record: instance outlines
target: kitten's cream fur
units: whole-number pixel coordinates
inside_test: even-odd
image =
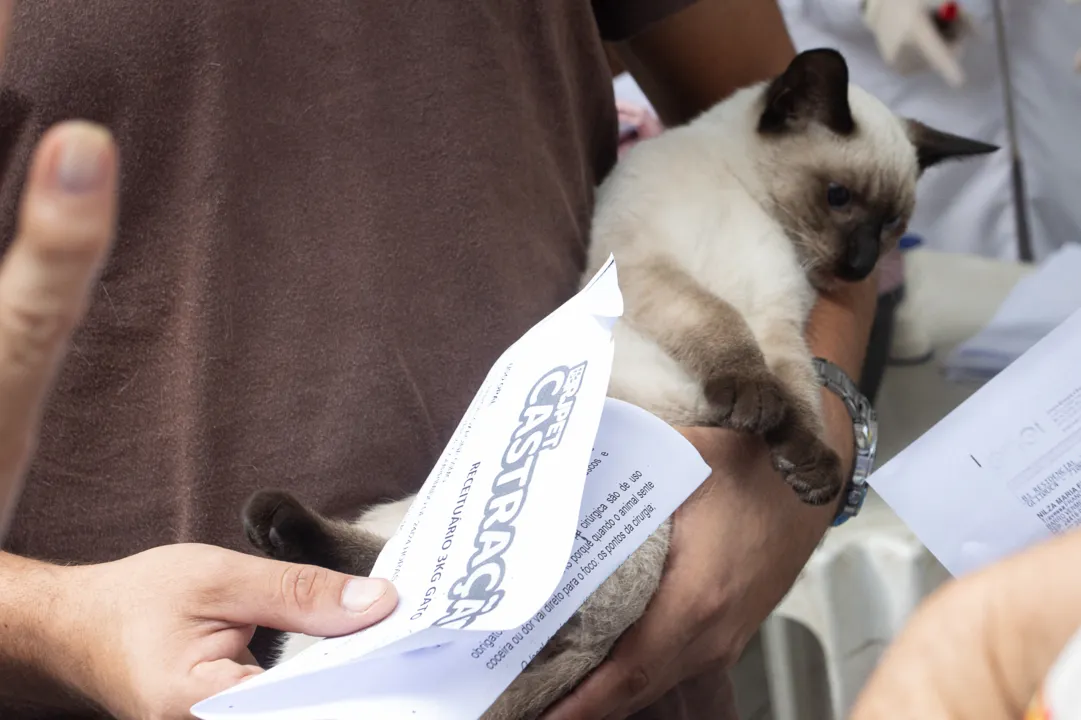
[[[923,168],[949,157],[987,152],[995,148],[941,133],[897,117],[864,91],[849,86],[843,58],[831,51],[804,52],[780,79],[740,91],[691,123],[635,146],[599,188],[586,279],[613,253],[625,300],[625,316],[615,329],[615,359],[609,393],[643,407],[674,424],[721,426],[762,435],[770,446],[774,466],[806,503],[823,503],[836,499],[842,481],[836,456],[820,438],[819,392],[803,332],[818,290],[870,272],[879,253],[895,246],[911,213],[916,181]],[[657,587],[667,554],[671,521],[666,522],[583,605],[485,715],[484,720],[517,720],[536,717],[604,659],[618,637],[641,615]],[[264,492],[253,497],[244,513],[251,542],[275,557],[366,575],[383,543],[396,529],[412,498],[369,509],[353,523],[324,519],[284,493]],[[288,658],[315,640],[294,634],[285,640],[280,658]],[[845,187],[851,201],[833,208],[826,198],[837,199],[836,184]]]

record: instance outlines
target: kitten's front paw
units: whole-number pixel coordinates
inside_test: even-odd
[[[779,472],[786,483],[790,485],[803,503],[816,506],[828,504],[838,498],[843,486],[843,479],[840,460],[837,454],[814,434],[801,428],[789,428],[767,437],[771,450],[771,458],[774,469]]]
[[[777,378],[767,371],[757,375],[737,374],[722,374],[710,379],[705,385],[704,393],[712,408],[716,425],[730,429],[760,435],[773,430],[784,420],[790,408],[788,393]]]
[[[282,491],[258,491],[249,498],[242,513],[245,532],[250,544],[272,558],[285,561],[306,563],[310,561],[311,547],[318,544],[325,535],[320,518],[304,506],[290,494]]]

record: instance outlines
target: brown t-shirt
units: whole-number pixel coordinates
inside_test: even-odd
[[[117,136],[123,167],[118,241],[45,415],[42,440],[5,549],[56,561],[99,562],[170,542],[203,541],[248,551],[238,518],[242,502],[254,489],[286,487],[327,514],[346,515],[369,503],[414,492],[423,482],[488,368],[506,346],[573,293],[583,264],[594,187],[616,160],[616,127],[611,82],[600,40],[624,38],[691,0],[535,0],[451,2],[247,1],[35,0],[18,4],[0,95],[0,238],[11,238],[15,208],[31,148],[50,124],[76,115],[105,123]],[[661,717],[717,718],[724,679],[714,674],[699,681],[698,697],[673,692]],[[0,717],[41,720],[66,715],[0,706]]]

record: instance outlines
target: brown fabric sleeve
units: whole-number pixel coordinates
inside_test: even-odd
[[[651,25],[694,4],[698,0],[592,0],[593,11],[602,39],[607,42],[623,42],[641,33]]]

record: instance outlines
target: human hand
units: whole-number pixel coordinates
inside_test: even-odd
[[[47,133],[36,150],[21,203],[16,236],[0,266],[0,418],[0,541],[5,536],[21,490],[23,478],[35,445],[44,403],[68,344],[72,330],[84,313],[88,298],[111,242],[116,211],[116,150],[106,130],[79,121],[56,126]]]
[[[662,582],[642,618],[618,641],[609,658],[574,691],[545,714],[545,720],[605,720],[622,718],[651,704],[680,681],[714,668],[721,670],[732,666],[753,634],[791,586],[829,522],[833,510],[803,505],[772,469],[764,444],[758,439],[723,430],[685,427],[682,432],[698,449],[714,473],[675,514],[670,550]]]
[[[43,405],[69,340],[72,329],[80,319],[112,239],[116,215],[116,150],[106,130],[87,123],[64,123],[49,130],[36,148],[21,200],[16,236],[0,266],[0,417],[0,543],[5,536],[21,490],[24,474],[35,444]],[[0,59],[2,63],[14,4],[13,0],[0,0]]]
[[[52,569],[53,586],[44,593],[55,598],[46,643],[51,649],[45,671],[121,720],[187,720],[193,704],[262,672],[247,647],[257,625],[318,636],[336,636],[360,630],[385,618],[398,604],[394,587],[382,579],[357,578],[314,567],[260,558],[205,545],[185,544],[158,547],[112,563]]]
[[[0,626],[0,667],[41,673],[79,692],[123,720],[139,718],[187,718],[194,703],[260,671],[246,647],[256,624],[326,636],[356,631],[385,617],[396,606],[396,593],[385,581],[363,580],[346,593],[347,577],[318,569],[275,562],[205,546],[185,545],[157,548],[114,563],[68,568],[47,566],[0,553]],[[113,239],[117,210],[117,150],[106,129],[83,122],[71,122],[49,129],[34,152],[21,200],[15,238],[0,265],[0,485],[0,541],[10,523],[37,438],[43,406],[75,326],[81,318]],[[14,2],[0,0],[0,60]]]
[[[1025,710],[1060,653],[1081,625],[1081,581],[1069,570],[1081,563],[1081,531],[1074,530],[946,585],[923,603],[883,657],[857,701],[850,720],[916,720],[1017,720],[1025,716]]]

